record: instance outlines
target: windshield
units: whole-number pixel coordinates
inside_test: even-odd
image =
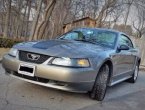
[[[103,46],[105,46],[113,48],[115,47],[116,37],[118,35],[114,32],[101,30],[93,29],[95,30],[91,29],[75,29],[77,30],[73,30],[61,36],[59,39],[68,40],[73,40],[85,42],[96,44]]]

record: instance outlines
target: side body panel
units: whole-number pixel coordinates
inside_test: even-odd
[[[133,73],[136,63],[137,59],[138,61],[137,51],[133,51],[136,49],[132,48],[128,49],[130,50],[124,50],[118,51],[118,49],[117,49],[119,45],[119,40],[121,33],[118,38],[118,41],[116,47],[116,52],[113,56],[112,59],[114,63],[114,67],[113,76],[112,75],[113,81],[112,79],[111,85],[113,85],[120,82],[125,80],[131,77]]]

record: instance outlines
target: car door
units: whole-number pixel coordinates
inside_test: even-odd
[[[132,42],[126,35],[122,34],[121,34],[119,38],[118,44],[118,48],[120,45],[125,45],[129,47],[129,50],[122,50],[115,55],[117,55],[116,58],[117,56],[116,61],[117,59],[116,64],[116,75],[121,75],[127,73],[131,73],[134,67],[135,59],[136,58],[134,54],[133,53],[134,48]]]

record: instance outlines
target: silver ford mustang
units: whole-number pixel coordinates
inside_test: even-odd
[[[118,83],[126,80],[132,83],[135,83],[137,79],[139,69],[139,65],[141,60],[138,53],[139,53],[137,49],[135,49],[133,44],[129,37],[125,34],[121,32],[116,31],[107,29],[89,28],[77,28],[79,29],[74,29],[56,39],[52,40],[47,40],[26,42],[20,43],[16,45],[3,57],[2,64],[7,74],[14,77],[25,81],[44,86],[57,89],[74,92],[89,92],[91,98],[101,101],[103,100],[108,86],[112,86]]]

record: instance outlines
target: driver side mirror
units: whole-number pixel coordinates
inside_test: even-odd
[[[122,50],[129,50],[129,47],[126,45],[121,45],[116,49],[120,52]]]

